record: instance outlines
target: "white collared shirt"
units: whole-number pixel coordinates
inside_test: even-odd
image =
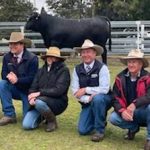
[[[23,50],[20,54],[16,55],[14,53],[14,57],[17,57],[17,62],[20,63],[22,58],[23,52]]]
[[[107,66],[105,65],[103,65],[99,73],[99,86],[93,87],[86,87],[86,93],[89,94],[107,94],[109,92],[110,86],[110,74]],[[79,81],[79,80],[78,76],[76,72],[76,69],[74,68],[72,76],[71,88],[73,92],[74,95],[80,88]],[[84,95],[80,97],[79,101],[86,103],[90,102],[89,101],[90,96],[88,95]],[[93,64],[94,66],[94,61]]]
[[[95,61],[91,62],[93,63],[88,64],[84,63],[84,68],[86,71],[87,66],[88,66],[92,69],[94,65]]]

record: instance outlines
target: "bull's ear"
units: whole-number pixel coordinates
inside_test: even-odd
[[[41,14],[47,14],[47,12],[46,12],[44,7],[42,7],[41,10]]]

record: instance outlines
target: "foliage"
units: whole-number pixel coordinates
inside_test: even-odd
[[[80,18],[91,15],[88,13],[90,13],[88,7],[88,5],[84,2],[81,1],[83,0],[47,0],[48,7],[50,10],[54,10],[52,11],[57,15],[64,17],[70,18],[74,17],[72,18]]]
[[[0,3],[0,17],[1,21],[25,21],[28,15],[32,13],[35,9],[33,8],[33,4],[26,0],[1,0]]]
[[[150,5],[149,0],[104,0],[48,0],[46,1],[49,7],[49,9],[54,10],[56,14],[64,17],[71,18],[76,18],[89,17],[97,15],[106,16],[112,20],[135,20],[150,19]]]

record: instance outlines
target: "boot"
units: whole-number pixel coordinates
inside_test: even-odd
[[[150,150],[150,140],[147,140],[144,146],[144,150]]]
[[[46,132],[50,132],[54,131],[57,127],[56,117],[55,117],[54,113],[50,110],[47,111],[42,113],[42,114],[46,120],[47,124],[47,125],[45,129]]]

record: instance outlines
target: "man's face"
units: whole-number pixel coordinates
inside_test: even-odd
[[[81,57],[84,63],[89,64],[93,61],[95,60],[96,56],[96,51],[94,49],[90,48],[86,49],[83,49],[81,52]]]
[[[22,52],[24,48],[24,44],[22,43],[17,42],[15,43],[9,43],[9,45],[11,53],[16,54],[16,55]]]
[[[135,75],[138,74],[141,69],[143,65],[143,64],[142,60],[138,59],[131,59],[127,60],[127,63],[128,69],[130,73]]]

